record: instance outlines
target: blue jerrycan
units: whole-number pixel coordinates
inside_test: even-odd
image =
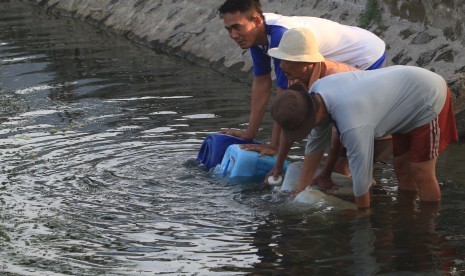
[[[260,157],[258,152],[245,150],[240,148],[240,145],[234,144],[228,147],[220,164],[215,169],[215,175],[221,177],[225,178],[232,182],[236,179],[242,180],[247,179],[261,180],[274,168],[276,161],[276,156],[271,156],[267,155]],[[286,170],[288,162],[286,161],[283,169]]]
[[[198,153],[197,159],[208,169],[212,168],[219,164],[222,160],[226,150],[230,145],[235,144],[259,144],[259,142],[252,140],[240,138],[229,135],[218,133],[212,133],[207,136],[203,142],[200,149]]]

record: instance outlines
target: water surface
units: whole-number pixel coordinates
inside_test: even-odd
[[[465,145],[452,145],[439,160],[438,175],[443,191],[441,207],[406,203],[398,195],[391,165],[378,167],[375,174],[381,185],[374,192],[372,214],[363,216],[293,205],[260,183],[233,185],[212,178],[194,159],[206,135],[223,127],[243,127],[247,121],[250,87],[175,57],[164,55],[70,18],[57,17],[21,1],[13,0],[0,2],[0,273],[8,275],[242,275],[246,274],[261,275],[417,275],[465,274],[464,168]],[[293,159],[299,159],[303,145],[297,145],[292,152]],[[268,114],[263,127],[268,130],[271,126]],[[268,133],[263,131],[258,138],[267,141]]]

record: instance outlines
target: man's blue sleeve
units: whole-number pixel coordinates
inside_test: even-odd
[[[277,59],[273,59],[274,61],[275,70],[276,80],[276,85],[281,88],[283,89],[287,89],[288,85],[288,80],[283,71],[281,70],[280,65],[281,60]]]
[[[270,43],[269,48],[273,48],[278,47],[284,33],[284,32],[288,30],[288,29],[282,26],[276,25],[271,25],[270,27],[269,25],[270,39]],[[286,89],[288,86],[288,80],[283,71],[281,70],[280,65],[281,60],[277,59],[273,59],[274,61],[274,66],[276,78],[276,85],[282,89]]]
[[[253,70],[254,76],[262,76],[267,74],[271,72],[271,59],[268,55],[263,52],[263,50],[256,46],[255,46],[251,48],[250,49],[253,62]]]
[[[254,76],[262,76],[270,73],[272,69],[271,64],[271,57],[266,54],[263,49],[259,48],[258,45],[250,48],[252,58],[253,62],[253,68]],[[276,85],[282,89],[286,89],[288,85],[288,80],[284,73],[280,67],[280,59],[273,59],[273,63],[276,77]],[[278,47],[283,34],[287,29],[281,26],[269,26],[270,30],[270,36],[271,36],[269,48],[273,48]]]

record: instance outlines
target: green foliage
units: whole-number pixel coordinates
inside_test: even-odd
[[[373,23],[376,23],[379,27],[381,24],[381,18],[382,10],[379,5],[378,0],[367,0],[366,6],[364,11],[361,14],[358,20],[358,22],[359,26],[366,29],[367,28]]]

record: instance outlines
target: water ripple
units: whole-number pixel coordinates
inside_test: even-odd
[[[232,184],[216,179],[194,159],[205,135],[226,127],[245,127],[248,121],[250,87],[180,59],[160,54],[72,19],[57,17],[23,1],[2,1],[0,12],[0,267],[2,273],[17,275],[221,275],[242,274],[265,275],[324,275],[388,273],[395,271],[441,274],[448,265],[451,271],[463,272],[462,221],[456,219],[463,211],[463,167],[450,165],[463,163],[463,147],[438,162],[445,200],[436,225],[421,212],[397,209],[397,188],[391,165],[377,173],[383,187],[373,197],[377,204],[371,217],[351,217],[351,215],[292,206],[287,195],[277,194],[258,181],[253,183]],[[292,149],[291,158],[301,159],[304,145],[300,144]],[[267,141],[269,133],[261,130],[257,139]],[[263,125],[264,130],[271,128],[272,120],[267,116]]]

